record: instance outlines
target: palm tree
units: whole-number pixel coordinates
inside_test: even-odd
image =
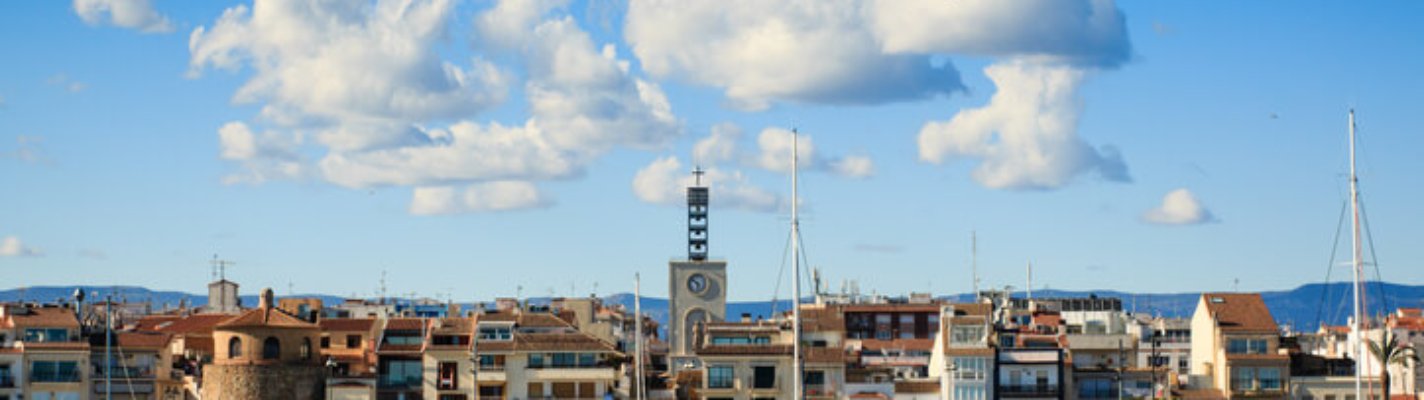
[[[1412,361],[1417,364],[1420,360],[1413,345],[1402,345],[1398,343],[1398,339],[1390,328],[1384,328],[1383,339],[1379,342],[1367,339],[1369,350],[1379,362],[1381,374],[1381,380],[1383,399],[1388,400],[1390,396],[1390,389],[1391,381],[1388,369],[1389,365],[1394,364],[1409,367],[1408,361]]]

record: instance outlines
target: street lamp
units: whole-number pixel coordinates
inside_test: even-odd
[[[325,362],[325,366],[328,371],[328,375],[326,387],[326,399],[329,400],[333,397],[332,383],[336,374],[337,363],[335,362],[333,357],[329,356]]]

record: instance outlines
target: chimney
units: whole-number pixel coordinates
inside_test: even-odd
[[[263,309],[269,309],[273,308],[273,300],[274,294],[271,288],[264,288],[260,295],[258,308]]]
[[[741,316],[741,322],[744,323],[750,323],[751,321],[751,314],[749,313],[742,313]]]

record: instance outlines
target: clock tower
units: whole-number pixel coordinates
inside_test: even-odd
[[[699,167],[692,172],[696,178],[694,186],[687,188],[688,216],[688,257],[682,260],[674,260],[669,263],[669,339],[672,370],[680,370],[687,363],[695,364],[696,345],[694,341],[699,323],[724,321],[726,306],[726,261],[708,259],[708,220],[709,188],[702,185],[700,181],[703,171]]]

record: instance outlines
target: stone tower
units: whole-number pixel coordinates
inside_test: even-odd
[[[214,363],[203,368],[203,386],[201,390],[203,398],[243,400],[272,399],[321,399],[325,374],[319,355],[320,330],[318,326],[291,315],[275,307],[272,289],[262,290],[258,306],[216,325],[214,329]]]
[[[697,324],[725,320],[727,285],[726,261],[708,260],[708,222],[709,188],[701,185],[700,179],[703,172],[700,168],[692,172],[698,179],[694,186],[687,188],[688,214],[688,257],[684,260],[674,260],[669,263],[669,337],[672,366],[675,370],[690,362],[695,363],[696,346],[695,342]]]

